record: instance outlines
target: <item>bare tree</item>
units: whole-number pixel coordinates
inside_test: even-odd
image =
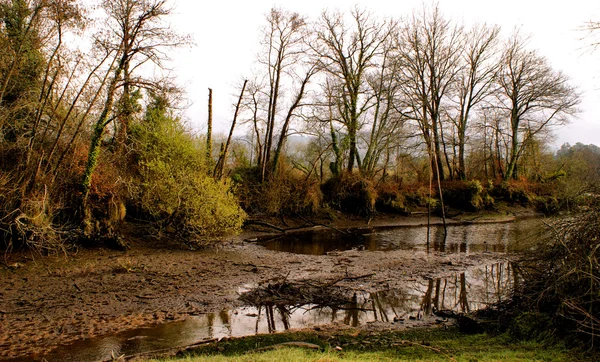
[[[444,19],[438,7],[431,9],[423,8],[422,13],[413,15],[406,26],[400,33],[397,46],[399,50],[398,60],[400,64],[398,75],[400,86],[400,96],[398,105],[409,118],[415,121],[418,125],[429,154],[436,162],[434,169],[436,179],[441,180],[445,179],[442,150],[444,146],[442,125],[443,103],[448,97],[456,80],[459,69],[459,58],[462,47],[461,27],[451,25],[449,20]]]
[[[500,28],[496,26],[476,25],[468,32],[464,33],[464,48],[461,54],[461,69],[457,76],[456,93],[453,99],[456,104],[456,111],[451,113],[450,117],[456,130],[458,151],[458,178],[466,181],[465,151],[467,140],[467,133],[472,112],[494,91],[494,83],[499,66],[498,47],[497,49]]]
[[[352,172],[356,161],[360,160],[357,145],[357,136],[362,127],[361,119],[373,105],[372,99],[373,95],[368,93],[367,75],[369,70],[376,67],[376,59],[384,53],[384,45],[393,33],[393,24],[388,21],[376,21],[371,14],[366,11],[355,8],[350,12],[353,22],[351,26],[346,23],[343,14],[338,12],[332,13],[324,11],[317,26],[317,39],[313,48],[320,60],[322,69],[328,74],[328,81],[327,86],[334,97],[332,101],[340,116],[339,120],[345,128],[349,154],[346,170]],[[332,126],[332,135],[336,134]]]
[[[576,89],[570,85],[568,77],[562,73],[552,69],[547,60],[535,51],[525,49],[526,41],[516,32],[506,43],[502,61],[502,66],[498,78],[499,90],[497,94],[498,106],[508,123],[509,142],[507,152],[506,171],[503,179],[518,178],[517,164],[527,143],[544,131],[554,126],[566,124],[577,111],[577,106],[580,101],[580,96]]]
[[[243,102],[243,107],[247,115],[246,122],[251,122],[252,132],[252,144],[256,144],[257,160],[260,171],[260,177],[263,182],[276,170],[286,141],[289,135],[291,126],[303,108],[310,81],[316,72],[316,67],[308,55],[306,41],[310,35],[305,18],[297,13],[287,11],[273,7],[266,17],[267,24],[262,30],[262,50],[258,57],[258,67],[252,81],[249,82],[247,95]]]
[[[394,104],[398,86],[396,75],[398,63],[393,60],[393,50],[391,38],[387,43],[383,45],[383,54],[379,57],[378,68],[367,76],[369,91],[373,97],[373,106],[369,111],[367,117],[368,134],[364,138],[364,147],[366,151],[362,161],[359,165],[362,174],[368,178],[373,178],[379,171],[383,171],[385,177],[385,170],[389,162],[391,151],[397,148],[398,144],[402,141],[399,133],[404,124],[405,118],[396,108]],[[383,164],[378,161],[385,155],[385,160]]]
[[[600,44],[600,21],[588,21],[582,26],[582,30],[587,33],[585,38],[592,50],[596,51]]]

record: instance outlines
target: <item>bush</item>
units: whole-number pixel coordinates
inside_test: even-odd
[[[457,209],[469,211],[479,211],[492,201],[493,205],[493,200],[488,199],[484,202],[483,194],[484,188],[478,180],[473,180],[471,181],[456,181],[444,182],[442,185],[442,190],[444,202],[446,205]]]
[[[536,196],[534,199],[534,206],[537,211],[542,213],[546,215],[553,215],[558,213],[561,209],[561,205],[559,201],[556,197],[550,196]]]
[[[70,206],[77,195],[72,186],[80,181],[81,175],[77,170],[76,163],[78,155],[76,149],[80,144],[74,143],[74,151],[69,153],[65,158],[64,166],[58,169],[55,175],[51,174],[52,169],[46,164],[31,163],[27,166],[25,148],[28,143],[14,142],[6,142],[0,145],[0,248],[9,252],[16,248],[27,248],[35,250],[43,254],[48,254],[65,251],[71,247],[74,238],[73,225],[74,210]],[[31,155],[31,159],[43,159],[45,154],[37,149],[33,149]]]
[[[263,205],[265,212],[270,215],[276,215],[313,214],[317,212],[320,207],[323,198],[318,181],[311,179],[306,179],[305,175],[295,173],[293,169],[285,171],[280,171],[277,176],[265,183],[262,187],[261,200],[260,204]]]
[[[521,262],[523,281],[516,290],[511,309],[515,310],[541,314],[550,319],[555,327],[557,336],[567,338],[575,335],[579,341],[594,347],[598,346],[598,337],[600,321],[600,201],[596,200],[585,212],[568,219],[555,222],[551,229],[553,233],[552,238]],[[526,331],[522,334],[531,333]]]
[[[243,209],[248,213],[257,214],[264,214],[272,216],[297,215],[311,215],[317,213],[321,208],[323,197],[318,180],[306,177],[304,173],[281,165],[277,175],[262,184],[260,180],[258,168],[239,168],[234,170],[231,177],[237,186],[236,191]]]
[[[408,214],[408,209],[406,205],[406,199],[404,195],[401,191],[400,186],[396,183],[388,182],[377,185],[376,190],[377,195],[376,204],[376,208],[378,211],[395,213],[404,214]]]
[[[377,197],[377,193],[370,181],[357,174],[349,173],[344,173],[340,176],[329,179],[322,187],[325,200],[331,207],[340,211],[356,215],[369,216],[375,213],[375,205]]]
[[[217,181],[210,176],[204,161],[204,151],[197,146],[199,142],[186,132],[182,125],[175,119],[170,118],[159,112],[153,113],[148,111],[146,124],[135,126],[132,131],[137,158],[138,172],[129,182],[129,193],[130,201],[138,210],[162,229],[169,228],[186,239],[204,243],[217,236],[240,231],[245,215],[232,191],[232,185],[226,181]]]
[[[510,323],[507,333],[513,338],[517,340],[533,340],[541,342],[547,341],[551,341],[554,339],[552,333],[553,332],[552,319],[547,315],[537,312],[525,312],[515,317]]]
[[[429,197],[429,191],[427,187],[417,184],[407,186],[404,190],[405,199],[408,205],[421,206],[427,206],[431,201]]]
[[[535,196],[531,189],[532,185],[525,181],[520,181],[510,180],[501,182],[499,185],[495,185],[490,194],[497,199],[504,201],[510,204],[519,204],[523,206],[531,206]]]

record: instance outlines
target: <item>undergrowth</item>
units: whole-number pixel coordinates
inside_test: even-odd
[[[515,339],[558,340],[564,341],[573,346],[582,346],[588,349],[599,350],[600,305],[600,200],[596,200],[582,212],[567,218],[560,219],[550,224],[552,235],[548,240],[542,241],[536,250],[523,257],[519,264],[520,273],[523,279],[509,302],[496,306],[492,312],[502,328],[510,333]]]

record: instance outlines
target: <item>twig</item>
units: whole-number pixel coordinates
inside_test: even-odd
[[[350,232],[339,229],[333,226],[328,225],[320,223],[316,223],[312,221],[307,219],[301,215],[297,213],[296,212],[296,216],[297,216],[304,221],[314,226],[320,226],[331,229],[340,233],[343,234],[347,235],[351,233]]]
[[[286,232],[286,230],[277,226],[271,224],[266,222],[255,220],[248,220],[244,223],[247,225],[252,225],[252,224],[264,226],[277,230],[281,232]]]

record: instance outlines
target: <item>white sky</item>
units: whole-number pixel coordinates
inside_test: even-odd
[[[192,105],[185,113],[195,129],[206,129],[208,88],[213,88],[213,126],[217,132],[228,132],[233,114],[233,107],[241,80],[248,77],[259,50],[259,28],[266,24],[265,16],[274,5],[316,19],[324,9],[349,11],[355,4],[381,16],[405,16],[422,7],[423,0],[376,0],[351,2],[339,0],[308,0],[284,1],[254,0],[240,1],[214,0],[209,2],[193,0],[175,0],[172,24],[179,31],[192,35],[196,44],[192,49],[179,50],[173,56],[173,66],[180,83],[186,90]],[[585,32],[578,30],[586,21],[595,20],[600,22],[600,1],[594,0],[545,1],[539,0],[440,0],[439,5],[444,15],[449,19],[467,24],[481,22],[500,25],[507,36],[515,27],[520,27],[523,34],[531,34],[530,47],[548,58],[553,67],[566,73],[582,93],[581,114],[569,125],[558,130],[555,145],[560,145],[565,142],[600,145],[600,49],[592,55],[583,39]]]

